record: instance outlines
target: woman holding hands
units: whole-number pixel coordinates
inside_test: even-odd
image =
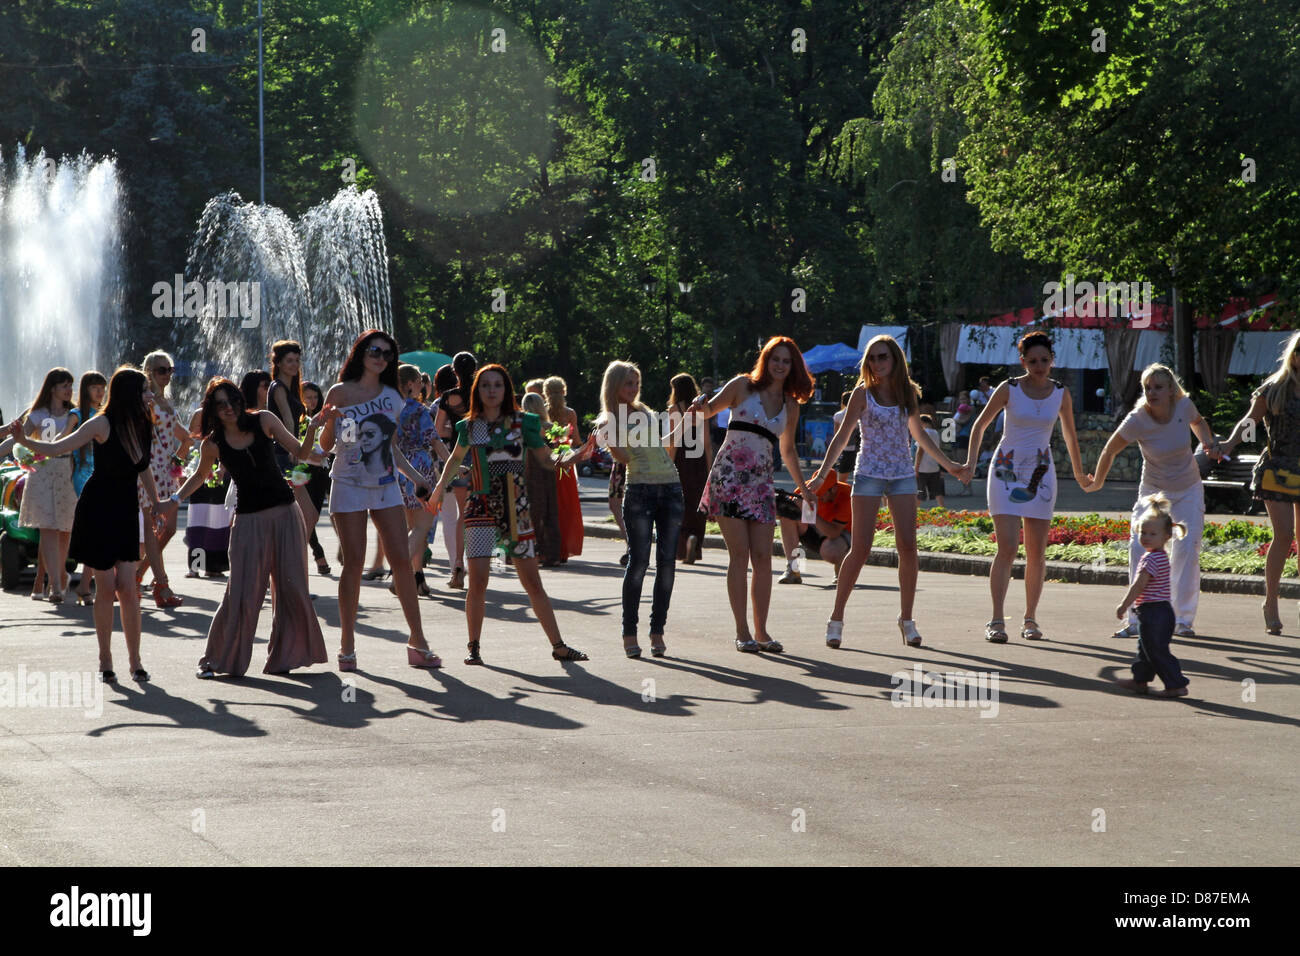
[[[1214,459],[1220,457],[1212,430],[1183,389],[1172,371],[1164,365],[1152,364],[1141,375],[1143,397],[1121,423],[1106,444],[1084,489],[1088,493],[1100,490],[1118,453],[1135,440],[1142,454],[1143,462],[1137,501],[1132,514],[1129,572],[1130,584],[1136,579],[1138,566],[1146,551],[1141,541],[1142,519],[1150,504],[1150,495],[1164,494],[1172,521],[1183,526],[1184,534],[1171,543],[1171,601],[1175,615],[1174,636],[1195,637],[1193,626],[1199,599],[1200,579],[1199,555],[1204,525],[1205,503],[1201,475],[1193,455],[1189,434],[1196,434]],[[1140,632],[1136,608],[1130,609],[1126,625],[1113,635],[1118,638],[1137,638]]]
[[[436,514],[464,459],[470,456],[470,489],[464,517],[465,552],[468,565],[468,586],[465,605],[468,631],[468,655],[464,663],[478,666],[483,663],[479,652],[491,558],[498,546],[505,548],[552,648],[552,658],[562,661],[586,661],[588,655],[563,643],[550,601],[542,585],[535,554],[535,542],[524,476],[525,455],[532,455],[536,463],[548,468],[562,467],[589,457],[595,441],[594,432],[581,448],[554,458],[548,451],[537,416],[517,409],[513,385],[505,368],[491,363],[478,369],[473,381],[467,416],[455,424],[456,444],[445,464],[429,507]]]
[[[326,396],[326,404],[338,408],[339,416],[327,423],[319,441],[324,452],[337,451],[331,470],[331,518],[338,532],[343,560],[338,591],[341,638],[338,662],[340,671],[356,671],[355,633],[361,578],[365,557],[368,516],[373,520],[385,553],[390,556],[394,586],[410,633],[406,649],[408,662],[412,667],[441,668],[441,659],[429,649],[423,633],[412,563],[400,558],[407,553],[408,530],[397,475],[398,471],[412,481],[418,497],[429,495],[428,481],[420,476],[396,445],[397,419],[404,402],[397,388],[398,346],[388,333],[371,328],[357,338],[336,383]]]
[[[1020,637],[1026,640],[1042,640],[1044,636],[1035,618],[1045,576],[1045,554],[1057,490],[1055,467],[1051,449],[1052,434],[1058,419],[1066,442],[1075,480],[1083,487],[1088,483],[1083,473],[1070,393],[1060,383],[1048,378],[1055,358],[1051,338],[1040,330],[1023,335],[1017,345],[1025,375],[999,384],[972,428],[966,467],[973,472],[984,432],[1005,408],[1006,416],[1004,435],[997,447],[987,485],[989,511],[994,520],[998,549],[989,575],[994,617],[986,624],[986,641],[1004,644],[1008,639],[1004,619],[1004,604],[1013,565],[1017,555],[1022,520],[1026,558],[1025,574],[1026,608]]]
[[[813,392],[813,380],[794,341],[786,337],[769,338],[751,371],[734,378],[711,398],[696,396],[687,413],[702,413],[706,420],[727,409],[732,409],[726,436],[716,455],[698,509],[717,519],[728,549],[727,591],[735,625],[735,646],[740,652],[783,652],[783,646],[766,632],[772,584],[772,546],[776,519],[773,477],[777,450],[795,482],[797,491],[812,504],[816,499],[804,482],[795,443],[800,404],[807,403]],[[753,570],[751,593],[755,628],[751,637],[746,614],[746,579],[750,566]]]
[[[141,370],[125,365],[114,373],[109,383],[106,401],[101,413],[58,442],[41,442],[26,436],[21,421],[12,423],[9,430],[14,441],[50,458],[96,443],[94,469],[76,504],[70,539],[69,557],[94,569],[96,578],[94,618],[99,650],[99,666],[105,683],[115,683],[111,647],[114,595],[119,603],[132,677],[140,682],[150,679],[140,660],[140,611],[136,572],[139,557],[137,484],[145,495],[149,521],[145,533],[155,535],[155,520],[165,521],[149,466],[154,433],[150,407],[155,399]]]
[[[860,447],[853,476],[851,548],[840,567],[835,602],[826,630],[826,645],[835,649],[841,646],[845,607],[872,546],[881,499],[886,499],[895,530],[899,564],[900,614],[898,621],[903,641],[914,648],[923,642],[912,617],[919,565],[916,539],[917,485],[909,441],[909,434],[925,452],[961,481],[969,480],[970,467],[954,464],[926,432],[919,415],[920,387],[910,379],[906,358],[893,337],[879,334],[869,342],[861,362],[858,382],[818,471],[810,480],[809,485],[815,492],[834,470],[834,463],[855,429],[860,433]]]

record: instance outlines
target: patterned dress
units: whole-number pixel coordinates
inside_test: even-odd
[[[153,409],[153,437],[149,465],[157,490],[159,501],[168,498],[176,491],[180,484],[179,466],[174,465],[171,459],[178,451],[181,444],[175,433],[179,420],[175,412],[167,410],[156,404]],[[147,509],[149,500],[142,483],[138,489],[138,503],[141,510]]]
[[[457,446],[469,446],[468,456],[470,490],[464,516],[465,553],[467,558],[487,558],[501,545],[513,556],[532,559],[535,555],[535,540],[525,482],[525,457],[529,448],[546,447],[537,415],[517,411],[509,420],[490,422],[478,419],[463,419],[456,424]]]
[[[427,408],[415,398],[408,398],[399,414],[397,437],[398,448],[414,468],[426,481],[429,488],[435,487],[439,475],[431,450],[432,441],[436,434],[433,417]],[[415,487],[409,479],[399,473],[398,479],[405,507],[410,510],[417,510],[424,507],[424,503],[415,494]]]
[[[1253,474],[1254,495],[1255,500],[1295,503],[1298,498],[1263,488],[1263,473],[1273,464],[1289,472],[1300,474],[1300,399],[1293,391],[1288,394],[1281,414],[1276,416],[1266,410],[1263,420],[1268,440]],[[1255,392],[1252,398],[1260,394],[1260,390]]]
[[[1058,383],[1045,399],[1034,399],[1026,395],[1016,379],[1010,381],[1007,401],[1005,432],[995,451],[993,468],[986,486],[990,514],[1045,519],[1052,518],[1057,492],[1056,472],[1051,449],[1051,439],[1064,396],[1064,387]]]
[[[700,500],[699,511],[713,517],[727,517],[773,524],[776,520],[773,479],[776,447],[774,441],[761,434],[729,427],[715,458]],[[764,410],[759,392],[753,391],[732,410],[730,423],[743,423],[763,429],[775,438],[779,437],[786,425],[786,409],[784,399],[781,409],[775,417],[769,418]]]

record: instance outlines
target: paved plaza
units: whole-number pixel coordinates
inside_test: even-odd
[[[406,667],[401,612],[384,584],[363,584],[356,675],[342,675],[332,663],[286,677],[263,675],[269,602],[247,678],[200,681],[193,674],[223,583],[184,579],[180,536],[167,551],[181,609],[145,611],[144,661],[151,684],[122,683],[67,707],[28,694],[55,672],[86,673],[96,662],[91,609],[32,602],[24,590],[0,594],[0,671],[12,675],[0,718],[0,863],[82,865],[329,865],[472,864],[1283,865],[1300,856],[1294,795],[1300,782],[1300,630],[1294,604],[1284,604],[1286,634],[1267,637],[1255,596],[1204,595],[1196,626],[1203,636],[1174,644],[1192,686],[1184,701],[1141,698],[1113,688],[1112,677],[1125,674],[1134,643],[1110,638],[1121,588],[1049,583],[1038,618],[1049,641],[986,644],[987,582],[983,578],[922,573],[916,618],[926,645],[909,650],[897,631],[896,574],[887,568],[866,568],[849,609],[843,649],[826,649],[821,634],[831,603],[828,568],[813,561],[802,586],[775,586],[770,630],[788,649],[784,656],[737,654],[723,585],[724,554],[710,550],[703,565],[679,568],[664,659],[628,660],[620,650],[620,542],[589,537],[583,557],[543,576],[566,639],[592,656],[587,664],[554,663],[514,574],[493,575],[480,669],[464,666],[463,592],[447,592],[441,562],[429,578],[439,591],[421,604],[430,642],[448,664],[431,674]],[[984,682],[985,695],[927,707],[924,698],[890,700],[909,685],[890,677],[916,666],[954,686]],[[339,641],[335,581],[311,577],[332,658]],[[1023,584],[1013,581],[1008,617],[1022,610]],[[127,677],[121,634],[113,645],[118,674]],[[319,532],[334,563],[334,532],[323,520]]]

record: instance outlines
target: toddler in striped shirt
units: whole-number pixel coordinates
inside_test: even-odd
[[[1186,532],[1185,526],[1172,520],[1168,499],[1161,493],[1146,498],[1146,509],[1141,513],[1139,540],[1145,551],[1137,566],[1135,579],[1115,612],[1122,621],[1130,604],[1134,605],[1139,621],[1138,657],[1132,664],[1132,679],[1118,680],[1119,685],[1141,694],[1148,693],[1148,683],[1158,674],[1164,685],[1163,691],[1156,692],[1157,696],[1173,698],[1188,695],[1188,682],[1170,648],[1176,618],[1170,602],[1170,565],[1165,546],[1172,536],[1182,537]]]

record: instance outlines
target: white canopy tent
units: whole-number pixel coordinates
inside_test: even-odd
[[[894,338],[899,344],[910,363],[912,359],[909,338],[909,326],[869,326],[863,325],[860,330],[857,346],[859,353],[864,352],[869,341],[878,335],[888,335]]]
[[[967,326],[962,327],[956,359],[963,363],[1002,365],[1013,365],[1018,362],[1017,341],[1028,329],[1023,326]],[[1285,343],[1293,333],[1286,331],[1240,332],[1236,337],[1228,371],[1229,375],[1260,375],[1276,370]],[[1103,330],[1098,329],[1071,328],[1055,328],[1051,332],[1058,367],[1074,369],[1108,369]],[[1168,362],[1172,349],[1171,333],[1147,330],[1140,332],[1133,368],[1139,371],[1154,363]]]

